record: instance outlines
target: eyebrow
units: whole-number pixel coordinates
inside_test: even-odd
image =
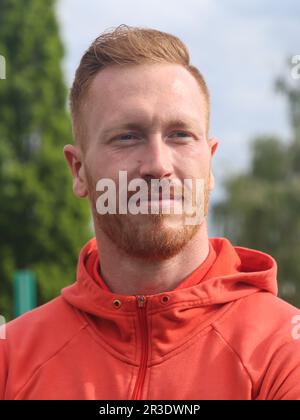
[[[202,134],[203,129],[200,125],[200,119],[195,119],[187,118],[189,119],[181,118],[174,118],[166,123],[167,128],[176,127],[186,129],[198,129]],[[113,126],[100,132],[100,136],[106,136],[115,131],[122,130],[145,130],[144,124],[137,122],[128,122],[120,123],[116,122]]]

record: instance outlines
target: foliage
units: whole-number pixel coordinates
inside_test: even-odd
[[[90,234],[88,226],[89,215],[87,205],[73,196],[70,176],[63,155],[63,145],[72,141],[71,125],[66,105],[67,90],[64,82],[61,64],[64,52],[60,39],[57,21],[54,9],[56,4],[53,0],[45,2],[38,0],[0,0],[0,54],[6,58],[6,79],[0,81],[0,230],[0,313],[8,318],[12,318],[12,272],[17,269],[30,269],[34,271],[38,279],[39,304],[47,301],[59,293],[61,287],[74,281],[78,252]]]
[[[278,261],[278,276],[280,295],[286,300],[297,306],[300,306],[300,128],[300,90],[298,86],[288,85],[284,80],[279,80],[276,86],[287,97],[289,108],[289,113],[292,131],[292,137],[289,142],[273,136],[264,136],[255,139],[252,144],[252,151],[250,169],[241,174],[230,176],[225,182],[225,199],[213,206],[213,221],[221,229],[223,236],[229,237],[235,244],[261,250],[269,253]]]

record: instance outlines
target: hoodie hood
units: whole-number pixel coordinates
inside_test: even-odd
[[[276,279],[277,269],[276,261],[269,255],[259,251],[248,248],[233,246],[227,238],[209,238],[210,250],[209,256],[201,266],[184,279],[176,289],[167,292],[145,296],[153,309],[161,307],[162,300],[174,304],[187,302],[196,304],[200,306],[218,305],[235,301],[259,291],[264,291],[277,295],[277,283]],[[130,295],[122,295],[111,292],[95,268],[99,264],[96,238],[92,238],[83,248],[79,256],[77,275],[77,281],[72,285],[62,290],[62,297],[81,311],[100,317],[105,309],[111,310],[117,300],[122,303],[118,310],[131,313],[136,310],[136,296]],[[166,294],[169,299],[162,299]],[[93,267],[88,269],[88,265]]]
[[[159,364],[162,359],[169,357],[176,349],[189,343],[199,334],[204,334],[213,329],[215,323],[233,310],[235,306],[250,295],[263,291],[275,294],[277,290],[276,285],[276,264],[273,258],[261,252],[239,247],[233,247],[227,239],[221,238],[210,239],[210,252],[207,260],[202,264],[174,290],[152,295],[138,296],[115,294],[103,287],[103,280],[93,274],[88,262],[90,258],[97,260],[97,244],[95,239],[91,240],[83,249],[79,257],[77,280],[75,284],[61,291],[63,298],[78,311],[79,315],[84,317],[94,335],[95,340],[100,339],[106,343],[114,353],[126,359],[127,363],[136,363],[137,357],[137,351],[142,351],[142,342],[147,342],[148,355],[150,364]],[[209,271],[203,273],[203,267]],[[141,344],[136,342],[141,339]]]

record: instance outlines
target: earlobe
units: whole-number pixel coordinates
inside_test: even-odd
[[[64,155],[71,172],[73,180],[73,190],[74,194],[81,198],[86,197],[88,194],[85,181],[84,170],[82,163],[81,155],[79,150],[76,146],[68,144],[64,148]]]

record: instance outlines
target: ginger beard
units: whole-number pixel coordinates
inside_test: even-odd
[[[199,230],[204,218],[208,213],[210,172],[204,183],[204,216],[198,224],[188,226],[185,222],[185,214],[178,215],[172,214],[141,214],[134,215],[129,213],[127,214],[99,214],[96,209],[96,202],[100,194],[96,190],[96,184],[93,180],[90,174],[86,170],[86,175],[88,187],[88,194],[92,210],[95,229],[100,229],[118,248],[129,256],[150,261],[162,261],[170,258],[176,255],[183,249]],[[128,202],[133,193],[135,192],[128,192]]]

